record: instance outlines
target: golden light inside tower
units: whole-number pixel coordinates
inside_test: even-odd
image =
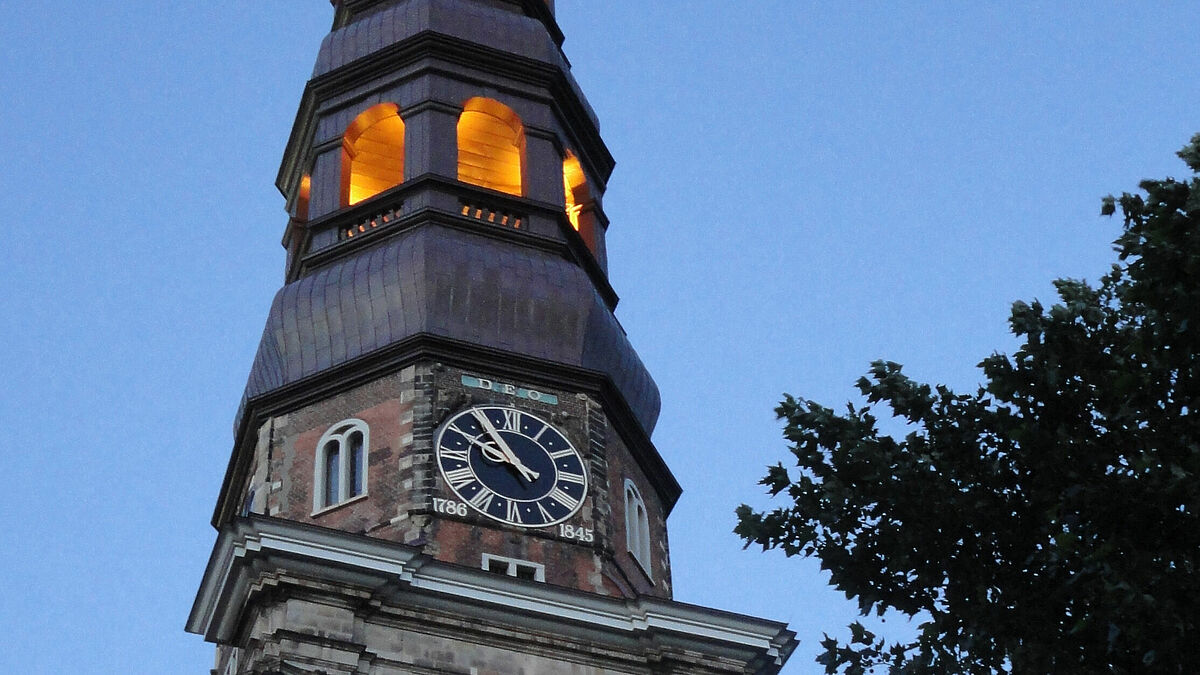
[[[593,199],[580,161],[573,152],[567,150],[563,163],[563,176],[566,214],[572,226],[580,235],[587,247],[594,253],[596,252],[595,221],[594,215],[591,211],[585,212],[592,204]]]
[[[405,128],[396,105],[392,103],[384,103],[372,107],[360,114],[348,127],[343,139],[341,200],[343,206],[353,205],[400,184],[404,178],[404,138]]]
[[[563,163],[563,176],[565,195],[566,212],[571,224],[576,231],[580,231],[580,223],[579,216],[584,202],[588,199],[585,174],[578,159],[569,149]]]
[[[307,221],[309,216],[309,208],[311,189],[311,177],[308,173],[302,176],[299,188],[296,210],[296,216],[299,221]]]
[[[463,182],[519,196],[523,195],[523,167],[525,151],[525,136],[523,124],[513,110],[495,100],[484,98],[473,98],[464,103],[464,110],[457,123],[458,153],[458,179]]]

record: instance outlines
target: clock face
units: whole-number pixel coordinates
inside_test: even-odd
[[[514,525],[535,528],[557,524],[572,516],[580,508],[587,492],[586,472],[582,459],[565,435],[550,424],[531,414],[507,406],[484,405],[472,407],[451,417],[439,430],[436,439],[437,459],[443,479],[462,501],[489,518]]]

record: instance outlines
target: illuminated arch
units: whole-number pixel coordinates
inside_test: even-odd
[[[463,182],[519,196],[523,195],[523,181],[525,154],[525,136],[523,124],[513,110],[495,100],[477,97],[467,101],[457,124],[458,154],[458,179]]]
[[[572,226],[580,235],[590,250],[595,251],[595,219],[590,210],[593,201],[580,160],[568,149],[563,162],[563,176],[566,213]]]
[[[400,184],[404,178],[404,123],[399,114],[398,106],[392,103],[382,103],[368,109],[355,118],[348,127],[343,139],[341,199],[342,206],[353,205]]]
[[[301,177],[296,204],[296,216],[297,220],[304,222],[309,219],[309,210],[311,191],[311,175],[307,173]]]

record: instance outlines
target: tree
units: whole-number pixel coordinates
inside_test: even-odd
[[[1200,575],[1196,574],[1200,542],[1200,178],[1199,133],[1179,154],[1193,172],[1191,180],[1144,180],[1143,193],[1104,198],[1102,214],[1124,213],[1122,235],[1113,243],[1120,260],[1095,288],[1080,280],[1055,281],[1059,301],[1048,308],[1035,301],[1014,303],[1009,325],[1022,344],[1012,356],[995,354],[980,362],[985,383],[969,395],[912,381],[892,362],[877,361],[856,385],[867,403],[838,413],[813,401],[787,396],[777,409],[797,467],[771,466],[761,484],[787,504],[763,513],[741,505],[735,531],[750,545],[818,558],[834,586],[856,601],[863,615],[897,610],[920,623],[913,641],[889,645],[856,622],[846,643],[826,636],[819,661],[828,673],[865,673],[875,665],[899,673],[1184,673],[1200,664]],[[879,432],[875,412],[884,406],[912,430],[901,438]]]

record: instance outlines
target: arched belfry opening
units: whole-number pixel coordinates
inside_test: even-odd
[[[400,184],[404,178],[404,142],[405,127],[395,103],[383,103],[374,106],[361,113],[349,125],[343,138],[341,198],[341,206],[353,205]]]
[[[590,250],[595,254],[596,248],[595,218],[592,210],[593,200],[586,176],[578,157],[568,149],[563,162],[563,176],[566,214],[572,227],[577,231]]]
[[[477,97],[467,100],[457,125],[458,163],[458,179],[463,182],[522,197],[524,188],[525,138],[524,125],[512,109],[493,99]]]
[[[309,218],[309,209],[311,193],[311,173],[305,173],[301,178],[296,201],[295,214],[296,219],[302,222],[306,222]]]

